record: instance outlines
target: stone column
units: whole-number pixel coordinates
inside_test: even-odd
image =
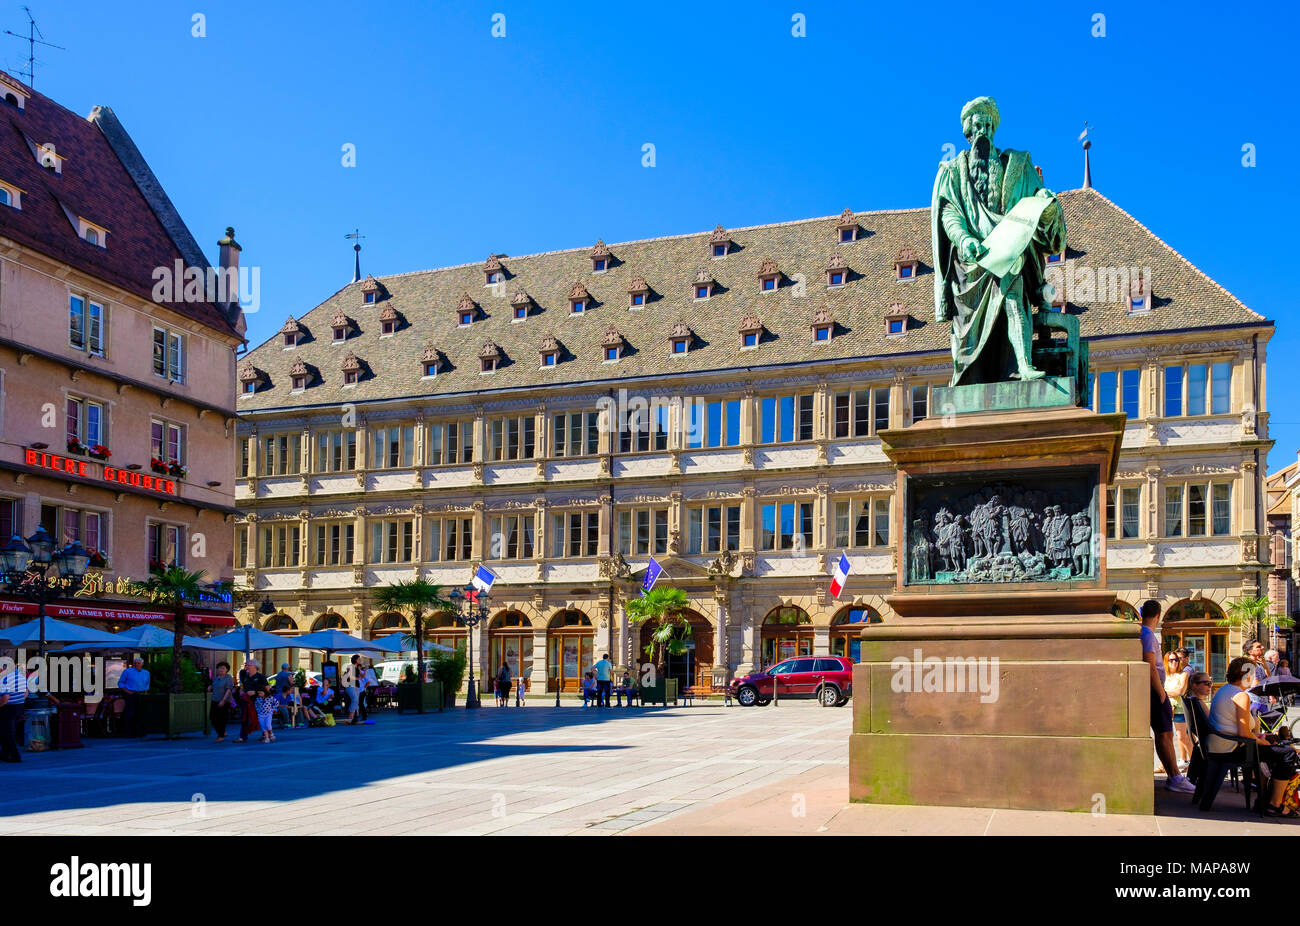
[[[533,651],[531,671],[529,677],[530,695],[537,696],[545,695],[547,688],[547,651],[546,620],[544,612],[533,628]]]
[[[487,536],[488,524],[485,508],[485,503],[481,498],[473,501],[471,558],[476,561],[480,561],[486,558],[490,540]]]
[[[598,533],[598,542],[597,555],[603,557],[611,556],[616,540],[614,539],[616,527],[614,510],[611,496],[603,493],[599,497],[600,509],[599,507],[600,529]]]
[[[714,663],[715,669],[726,669],[729,676],[732,668],[729,657],[728,648],[729,639],[728,630],[728,606],[726,589],[721,586],[715,586],[714,593],[714,598],[716,609],[716,620],[714,650]]]
[[[817,626],[813,628],[813,635],[814,639],[813,650],[813,655],[830,655],[830,650],[829,640],[830,636],[830,630],[829,626]]]
[[[742,598],[739,624],[742,631],[742,651],[734,671],[738,675],[745,675],[754,671],[759,655],[757,639],[758,632],[753,615],[753,600],[748,594]]]

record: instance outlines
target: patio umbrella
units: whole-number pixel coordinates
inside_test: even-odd
[[[1300,694],[1300,679],[1290,675],[1280,675],[1267,678],[1251,690],[1260,695],[1280,698],[1289,695]]]
[[[327,629],[296,637],[280,638],[285,641],[279,645],[323,651],[330,654],[338,652],[353,653],[378,652],[390,652],[383,646],[377,645],[379,641],[367,641],[350,635],[340,629]]]
[[[172,649],[174,638],[174,633],[155,626],[145,625],[114,635],[106,635],[105,639],[74,644],[57,651],[61,653],[70,653],[94,650],[131,650]],[[211,640],[186,635],[182,637],[182,648],[216,651],[230,648],[223,645],[212,645]]]
[[[207,638],[208,643],[221,644],[221,649],[243,652],[246,657],[254,650],[278,649],[299,646],[292,638],[274,634],[254,628],[250,625],[246,624],[240,627],[214,637]]]
[[[376,647],[387,653],[402,653],[410,651],[414,651],[415,647],[406,644],[405,639],[408,635],[402,632],[398,632],[370,641]],[[455,649],[426,640],[423,646],[424,652],[437,652],[454,653]]]
[[[45,622],[44,642],[78,643],[110,640],[114,640],[114,635],[105,631],[53,618],[46,616]],[[12,646],[22,646],[41,642],[41,620],[38,618],[4,629],[0,633]]]

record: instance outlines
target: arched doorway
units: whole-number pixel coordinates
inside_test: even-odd
[[[346,631],[347,627],[346,623],[342,617],[336,613],[332,612],[328,612],[324,614],[313,623],[311,630],[313,632],[330,629],[338,629]]]
[[[1116,617],[1127,621],[1140,622],[1140,617],[1136,609],[1129,603],[1122,601],[1117,601],[1112,608],[1112,614]]]
[[[493,678],[503,663],[509,666],[512,678],[524,678],[527,690],[532,669],[533,651],[533,632],[530,620],[520,611],[505,611],[493,618],[489,625],[489,643],[491,658],[488,666]]]
[[[374,639],[402,631],[409,631],[410,627],[406,619],[402,614],[395,612],[386,612],[377,616],[371,624],[370,633],[370,638]]]
[[[679,686],[711,686],[714,657],[714,635],[712,625],[701,615],[693,611],[687,611],[682,614],[689,622],[690,634],[676,637],[685,643],[685,652],[679,654],[665,653],[665,676],[679,680]],[[653,662],[654,649],[647,653],[646,647],[652,644],[652,636],[659,622],[647,622],[642,627],[637,655],[639,666]]]
[[[463,649],[467,647],[467,628],[462,624],[458,623],[453,613],[449,611],[442,611],[424,617],[425,635],[427,640],[453,649]]]
[[[881,615],[871,607],[863,605],[852,605],[842,609],[832,618],[830,637],[830,654],[848,657],[855,663],[860,661],[861,630],[871,624],[882,623]]]
[[[555,691],[558,685],[561,691],[577,691],[581,689],[581,677],[593,664],[594,629],[586,613],[573,609],[560,610],[550,621],[547,630],[547,682],[549,691]]]
[[[1216,686],[1225,682],[1227,665],[1229,660],[1229,629],[1217,623],[1225,619],[1223,611],[1212,601],[1185,599],[1171,606],[1166,612],[1161,629],[1162,647],[1164,653],[1184,646],[1191,652],[1189,666],[1195,670],[1208,672]]]
[[[784,605],[772,609],[764,619],[761,628],[761,661],[764,668],[784,659],[801,655],[812,655],[814,640],[813,629],[810,616],[800,606]]]

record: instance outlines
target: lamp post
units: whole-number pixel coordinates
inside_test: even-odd
[[[74,585],[82,579],[90,561],[90,555],[77,540],[58,550],[55,543],[42,525],[25,541],[16,534],[4,547],[0,547],[0,573],[10,592],[24,596],[36,602],[40,627],[38,653],[43,662],[46,653],[46,607],[51,583],[65,578]],[[47,575],[52,566],[55,576]]]
[[[470,709],[478,708],[482,705],[478,697],[474,673],[472,635],[474,627],[487,619],[490,605],[490,597],[486,591],[478,591],[473,584],[468,584],[463,591],[457,590],[450,593],[449,597],[459,612],[458,619],[467,627],[467,652],[469,675],[465,708]]]

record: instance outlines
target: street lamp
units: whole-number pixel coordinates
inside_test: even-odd
[[[11,593],[22,595],[37,603],[40,628],[38,653],[43,660],[46,653],[46,604],[52,582],[65,580],[74,587],[85,575],[91,556],[76,540],[60,549],[42,525],[25,541],[16,534],[0,550],[0,575]],[[52,577],[47,574],[52,566],[55,572]]]
[[[449,597],[459,612],[458,619],[467,627],[467,651],[469,675],[465,708],[481,708],[474,677],[472,635],[474,627],[488,618],[491,599],[486,591],[478,591],[473,584],[468,584],[463,591],[455,590],[450,593]]]

